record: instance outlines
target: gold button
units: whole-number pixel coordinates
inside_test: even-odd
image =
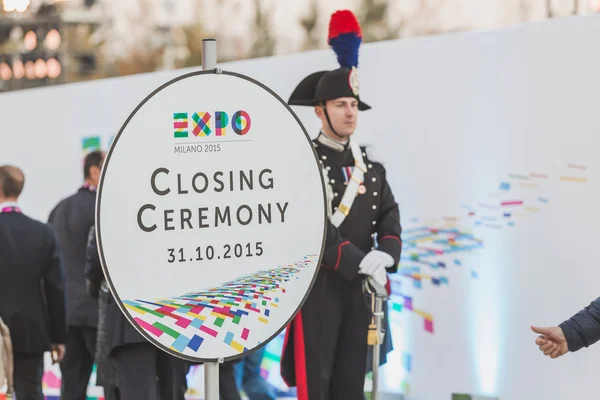
[[[376,182],[377,179],[374,177],[372,178],[372,182]]]
[[[378,208],[376,207],[378,206],[374,205],[372,206],[373,210],[376,210]]]
[[[373,196],[377,196],[379,194],[377,192],[373,192]]]

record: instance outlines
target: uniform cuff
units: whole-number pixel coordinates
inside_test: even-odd
[[[394,260],[394,265],[386,270],[392,274],[393,273],[397,272],[402,248],[402,242],[400,238],[396,236],[392,235],[388,235],[378,239],[378,250],[382,251],[390,255]]]
[[[366,254],[350,242],[347,241],[342,243],[338,247],[338,255],[336,264],[332,268],[339,272],[345,279],[350,280],[354,279],[358,273],[360,263]]]

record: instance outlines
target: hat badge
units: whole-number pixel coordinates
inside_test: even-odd
[[[353,66],[349,74],[349,85],[354,95],[357,96],[359,95],[359,83],[358,70],[357,68]]]

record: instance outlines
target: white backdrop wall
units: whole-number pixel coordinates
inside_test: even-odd
[[[496,395],[503,399],[587,399],[597,398],[597,372],[600,365],[600,345],[553,361],[542,356],[534,344],[535,335],[529,330],[529,324],[557,324],[600,295],[600,271],[594,250],[597,245],[600,196],[600,150],[598,107],[600,55],[596,50],[600,29],[600,16],[589,16],[525,25],[506,30],[441,36],[363,45],[360,57],[361,97],[374,108],[360,115],[357,139],[371,145],[385,165],[403,217],[405,248],[400,277],[395,281],[394,350],[385,371],[385,386],[417,399],[448,400],[453,392]],[[85,137],[98,137],[104,149],[136,105],[159,85],[187,71],[164,72],[0,95],[0,164],[13,163],[23,168],[28,179],[21,203],[25,212],[44,221],[55,202],[73,192],[81,182],[82,144]],[[268,85],[286,99],[300,79],[316,70],[336,68],[335,58],[330,50],[221,65],[226,69],[246,74]],[[296,109],[311,134],[319,129],[311,109]],[[424,233],[423,241],[410,239]]]

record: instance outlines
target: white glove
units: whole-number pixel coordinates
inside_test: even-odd
[[[385,286],[387,282],[387,272],[384,266],[380,264],[380,267],[376,270],[374,272],[371,276],[378,284],[384,287],[386,287]]]
[[[365,256],[361,261],[359,265],[359,272],[365,274],[370,275],[383,264],[383,268],[392,267],[394,263],[393,257],[386,253],[378,250],[373,250],[368,253]]]
[[[359,265],[359,273],[372,276],[375,281],[383,287],[387,282],[387,276],[386,267],[392,267],[394,263],[394,259],[387,253],[377,250],[373,250],[364,257]]]

